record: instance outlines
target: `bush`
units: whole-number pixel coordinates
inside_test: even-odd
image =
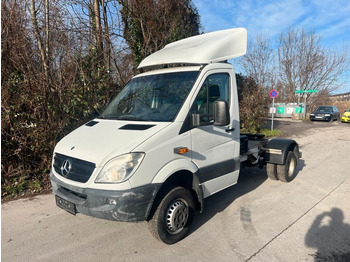
[[[29,193],[37,193],[50,188],[49,173],[54,146],[64,136],[96,115],[97,111],[102,110],[110,99],[116,92],[116,88],[113,88],[106,70],[100,69],[98,75],[94,72],[94,68],[87,65],[84,69],[83,65],[79,75],[70,75],[74,80],[71,85],[54,83],[57,87],[49,92],[40,85],[36,85],[35,75],[31,76],[21,71],[8,72],[6,68],[2,68],[3,78],[2,84],[1,127],[2,146],[1,151],[1,177],[2,199],[11,198]],[[83,57],[79,60],[91,64],[91,53]]]
[[[240,113],[240,120],[241,132],[255,133],[259,133],[261,129],[260,120],[259,120],[262,116],[266,116],[266,105],[267,101],[266,95],[263,88],[257,85],[253,78],[247,77],[237,74],[236,76],[237,82],[239,99]]]
[[[282,132],[279,130],[273,129],[275,130],[267,129],[261,129],[260,132],[261,134],[265,135],[266,138],[270,138],[277,137],[282,135]]]

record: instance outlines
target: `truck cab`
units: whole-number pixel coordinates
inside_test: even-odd
[[[185,237],[191,224],[195,210],[203,211],[205,198],[237,183],[242,162],[248,161],[255,164],[267,164],[269,177],[278,178],[278,165],[288,169],[287,176],[294,176],[295,170],[289,175],[289,167],[300,157],[297,144],[292,140],[270,142],[265,140],[242,152],[242,138],[239,127],[239,110],[236,81],[233,66],[225,60],[242,55],[246,52],[247,33],[244,28],[237,28],[200,35],[175,42],[146,58],[138,67],[145,72],[135,76],[109,105],[101,115],[70,133],[57,144],[54,151],[50,177],[57,205],[73,214],[80,213],[99,218],[120,221],[148,221],[151,233],[157,238],[167,244],[173,244]],[[288,152],[293,152],[292,157],[288,156]]]

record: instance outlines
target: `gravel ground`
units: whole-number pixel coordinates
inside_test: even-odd
[[[275,118],[274,121],[274,129],[276,129],[282,131],[282,137],[286,138],[290,138],[307,134],[307,133],[310,129],[319,128],[326,128],[334,126],[349,126],[350,129],[350,123],[341,123],[340,121],[326,122],[318,121],[314,121],[304,120],[306,121],[298,120],[292,120],[288,118]],[[262,127],[265,128],[271,128],[271,119],[264,119],[262,122]]]

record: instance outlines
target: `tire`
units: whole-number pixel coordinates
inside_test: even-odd
[[[193,219],[195,204],[192,194],[186,189],[182,187],[175,187],[167,193],[156,208],[151,218],[148,222],[149,227],[150,231],[154,237],[163,242],[167,244],[173,244],[179,241],[185,237],[192,223]]]
[[[279,180],[283,182],[289,182],[293,180],[295,178],[296,174],[296,169],[298,161],[298,160],[294,152],[290,151],[289,151],[287,155],[286,162],[284,165],[277,165],[277,175]]]
[[[266,167],[266,171],[269,179],[273,180],[277,180],[279,179],[277,173],[277,166],[276,164],[268,163],[267,163]]]

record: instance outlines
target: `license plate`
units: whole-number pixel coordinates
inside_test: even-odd
[[[56,196],[56,205],[61,208],[74,215],[76,215],[76,208],[75,204],[68,201],[56,195],[55,198]]]

